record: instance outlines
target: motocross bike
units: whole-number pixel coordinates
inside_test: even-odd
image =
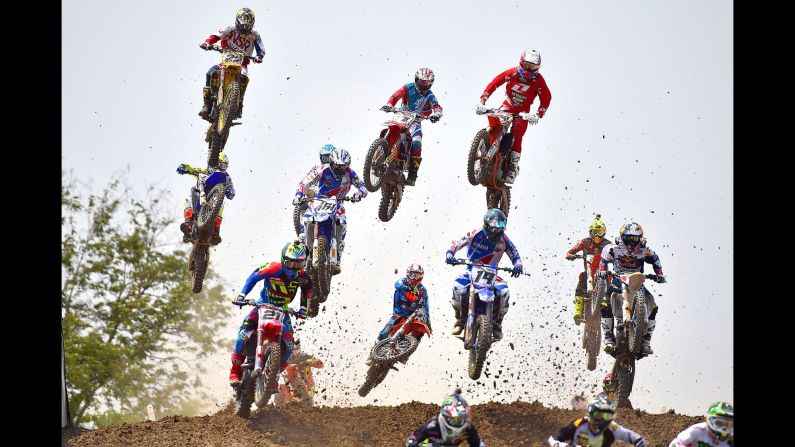
[[[319,304],[325,302],[330,291],[330,285],[332,274],[332,265],[338,265],[339,261],[338,250],[342,229],[337,213],[340,206],[338,201],[354,201],[352,197],[341,197],[343,198],[318,196],[310,189],[305,196],[301,198],[299,205],[306,203],[307,205],[303,220],[304,224],[304,233],[302,237],[309,251],[306,263],[306,269],[310,276],[313,286],[311,295],[308,299],[307,314],[312,317],[318,316]]]
[[[385,222],[390,220],[394,215],[402,198],[406,177],[404,173],[408,172],[412,140],[409,128],[413,123],[425,119],[421,112],[392,108],[385,112],[394,112],[394,117],[384,123],[387,128],[382,130],[378,138],[373,141],[366,156],[363,171],[363,180],[368,191],[375,192],[381,189],[382,194],[378,213],[379,219]]]
[[[465,328],[463,335],[458,337],[464,341],[464,349],[469,350],[468,374],[472,380],[477,380],[481,375],[483,364],[491,345],[494,341],[492,332],[493,324],[493,304],[495,297],[498,299],[495,286],[498,270],[512,272],[512,269],[479,263],[460,258],[455,258],[455,265],[464,264],[472,267],[469,273],[468,302],[467,316]],[[521,274],[529,276],[526,272]]]
[[[220,64],[220,70],[212,71],[210,79],[210,84],[212,92],[212,106],[208,118],[210,124],[207,130],[205,140],[209,144],[208,155],[208,166],[217,168],[219,155],[225,146],[231,126],[241,124],[237,122],[233,122],[242,106],[241,99],[242,94],[246,89],[249,79],[243,71],[243,61],[247,59],[252,60],[256,58],[228,48],[225,49],[217,45],[207,46],[208,50],[222,52],[222,59]]]
[[[223,171],[213,171],[204,180],[198,182],[200,197],[198,202],[192,200],[193,213],[197,216],[191,230],[191,241],[193,245],[189,256],[188,267],[192,277],[192,291],[197,294],[202,290],[204,277],[209,263],[209,241],[212,234],[216,218],[221,210],[226,192],[227,173]]]
[[[657,280],[659,276],[650,274],[645,275],[640,272],[629,272],[621,274],[609,273],[610,277],[617,277],[622,284],[620,293],[616,292],[611,293],[610,302],[614,317],[618,322],[615,333],[616,343],[614,350],[611,354],[615,359],[612,372],[615,383],[616,402],[619,408],[632,408],[629,399],[634,382],[635,368],[635,362],[643,345],[643,337],[647,331],[648,318],[654,306],[654,301],[651,295],[646,295],[643,285],[645,278]]]
[[[278,389],[278,379],[282,352],[287,348],[286,343],[281,336],[287,313],[298,318],[303,318],[300,314],[292,310],[266,303],[259,303],[254,299],[248,298],[234,303],[239,306],[250,305],[258,308],[258,327],[256,333],[256,343],[251,343],[254,332],[248,334],[245,346],[246,359],[242,366],[242,373],[240,385],[235,389],[235,414],[244,418],[249,418],[251,403],[256,403],[258,408],[263,408]]]
[[[595,278],[595,274],[601,260],[601,253],[595,253],[597,254],[575,255],[573,259],[583,259],[585,270],[587,289],[586,295],[584,301],[584,314],[585,326],[582,338],[582,346],[586,350],[587,358],[587,369],[591,371],[595,370],[601,343],[601,306],[606,290],[606,280],[603,278]]]
[[[397,370],[393,364],[399,361],[405,364],[409,357],[418,347],[422,334],[426,334],[430,337],[432,332],[427,324],[422,302],[420,307],[406,318],[401,317],[396,320],[388,336],[374,345],[369,355],[371,361],[364,384],[359,388],[359,395],[363,397],[384,380],[390,369]]]
[[[476,114],[492,116],[498,118],[501,124],[501,130],[494,143],[490,145],[490,139],[488,127],[477,132],[471,144],[467,162],[467,175],[469,182],[473,185],[481,184],[487,188],[486,195],[487,208],[499,208],[507,217],[509,213],[510,201],[510,186],[504,183],[504,178],[510,164],[510,153],[513,142],[513,120],[518,119],[526,119],[531,115],[526,112],[512,113],[492,108],[476,109]]]
[[[318,360],[311,358],[299,363],[291,363],[282,373],[282,379],[284,383],[279,384],[279,392],[274,398],[274,404],[279,405],[295,402],[310,406],[314,405],[313,399],[315,392],[314,382],[311,371],[312,367],[322,367],[322,362],[318,365]]]

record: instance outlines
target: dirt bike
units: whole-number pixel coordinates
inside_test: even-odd
[[[363,180],[368,191],[375,192],[381,189],[382,195],[378,213],[379,219],[385,222],[390,220],[394,215],[402,198],[412,145],[412,140],[409,128],[413,123],[425,119],[421,112],[397,109],[393,107],[385,112],[394,112],[394,117],[382,124],[388,127],[382,130],[378,138],[373,141],[366,156],[363,171]]]
[[[469,350],[468,374],[472,380],[476,380],[480,377],[484,361],[493,342],[493,301],[498,299],[495,286],[498,270],[512,272],[513,270],[509,268],[498,267],[477,262],[472,262],[466,259],[456,258],[455,265],[466,265],[474,267],[470,270],[469,277],[467,318],[463,335],[458,337],[464,342],[464,349]]]
[[[197,216],[191,230],[191,241],[193,245],[189,256],[188,267],[192,277],[192,291],[197,294],[202,290],[204,277],[209,263],[209,241],[213,231],[215,220],[221,210],[226,192],[227,173],[222,171],[214,171],[202,181],[198,182],[200,197],[198,203],[192,203],[193,213]]]
[[[339,260],[338,251],[342,228],[336,214],[340,206],[338,201],[353,201],[353,197],[345,197],[341,198],[333,197],[315,196],[310,188],[306,196],[302,197],[299,205],[306,203],[307,207],[304,216],[304,233],[303,237],[305,244],[309,250],[306,263],[306,267],[313,285],[311,296],[308,298],[307,309],[308,316],[315,317],[319,311],[319,304],[326,301],[329,293],[332,274],[332,265],[338,265]]]
[[[509,167],[511,147],[513,143],[513,121],[518,118],[525,119],[531,114],[524,112],[512,113],[492,108],[477,109],[476,114],[497,117],[502,125],[500,133],[493,144],[489,144],[490,140],[488,127],[477,132],[471,144],[467,162],[467,177],[472,186],[481,184],[487,188],[486,195],[487,208],[499,208],[507,217],[509,213],[510,201],[510,186],[504,183],[504,179]]]
[[[427,324],[422,302],[420,307],[406,318],[402,317],[396,320],[390,332],[389,336],[377,342],[370,351],[369,357],[372,362],[368,370],[365,382],[359,389],[359,395],[363,397],[384,380],[390,369],[399,370],[393,366],[398,361],[405,364],[409,357],[418,347],[422,334],[426,334],[430,337],[432,332]]]
[[[210,84],[212,92],[212,107],[209,114],[208,120],[210,124],[207,130],[205,140],[208,144],[208,166],[217,168],[219,155],[225,146],[231,126],[241,124],[233,121],[237,116],[242,103],[241,97],[247,86],[249,78],[243,71],[243,61],[247,59],[252,60],[256,58],[228,48],[225,49],[217,45],[207,46],[207,50],[222,52],[222,57],[219,70],[213,71],[210,78]]]
[[[583,259],[586,278],[587,290],[584,302],[584,316],[585,326],[582,337],[582,346],[586,350],[587,358],[587,369],[592,371],[596,369],[597,357],[601,346],[601,304],[604,298],[606,287],[606,280],[603,278],[595,278],[595,274],[598,269],[601,258],[601,253],[595,253],[597,254],[575,255],[573,259]]]
[[[616,359],[612,371],[615,388],[616,401],[619,408],[632,408],[629,399],[634,382],[635,368],[635,362],[643,345],[643,337],[646,332],[649,316],[654,305],[653,297],[648,303],[647,300],[652,295],[646,296],[643,284],[645,278],[657,280],[659,276],[651,274],[644,275],[640,272],[630,272],[621,274],[610,273],[605,276],[617,277],[622,284],[621,293],[612,292],[609,297],[614,317],[618,322],[615,333],[616,345],[611,355]]]
[[[249,298],[233,303],[240,306],[250,305],[258,308],[258,327],[256,333],[256,343],[250,343],[253,332],[249,334],[245,344],[245,351],[246,359],[242,366],[241,384],[235,389],[235,414],[245,418],[249,417],[251,403],[255,403],[258,408],[263,408],[267,403],[272,395],[277,392],[281,355],[287,347],[282,337],[282,332],[287,313],[298,318],[304,318],[292,309],[287,309],[266,303],[259,303],[255,300]]]
[[[279,384],[278,388],[279,393],[274,396],[274,403],[277,405],[283,405],[287,403],[299,403],[305,405],[312,406],[315,393],[314,381],[312,375],[311,368],[316,365],[317,360],[312,358],[303,362],[290,364],[282,373],[282,381],[284,382]]]

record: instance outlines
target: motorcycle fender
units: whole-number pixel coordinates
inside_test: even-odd
[[[211,73],[210,84],[212,91],[217,91],[220,85],[221,79],[221,70],[216,70]]]
[[[263,333],[263,342],[276,342],[283,329],[284,325],[282,322],[274,320],[270,320],[259,326]],[[258,350],[261,348],[259,346]]]
[[[390,129],[386,128],[382,130],[379,135],[379,138],[386,139],[387,139],[387,143],[388,141],[387,137],[388,135],[389,130]]]
[[[416,320],[410,324],[407,329],[408,333],[427,334],[430,338],[431,334],[430,330],[425,323],[419,320]]]
[[[226,65],[224,72],[225,72],[223,78],[222,77],[224,87],[228,86],[231,82],[237,80],[238,76],[241,72],[241,67],[237,65]]]
[[[494,291],[489,288],[482,288],[478,290],[479,300],[485,303],[489,303],[494,301],[494,295],[495,297]]]
[[[395,127],[390,127],[389,131],[387,135],[388,148],[390,148],[390,154],[392,151],[392,149],[398,140],[401,134],[400,129]]]

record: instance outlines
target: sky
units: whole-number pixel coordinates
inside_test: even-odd
[[[458,383],[472,402],[536,400],[548,405],[568,406],[570,395],[590,390],[612,366],[611,357],[601,354],[596,371],[587,371],[579,341],[582,327],[572,324],[572,296],[581,264],[564,260],[566,249],[585,236],[595,213],[601,214],[612,240],[623,223],[637,220],[661,261],[669,283],[648,285],[659,306],[652,356],[638,363],[632,400],[636,407],[655,412],[666,406],[684,414],[702,414],[713,400],[733,400],[733,102],[732,3],[723,1],[611,2],[560,1],[292,2],[190,2],[73,0],[62,3],[62,166],[96,190],[118,176],[142,195],[149,184],[167,191],[177,220],[193,179],[175,174],[178,163],[206,164],[205,122],[199,118],[205,73],[220,57],[197,46],[213,32],[233,24],[236,10],[251,7],[267,53],[262,64],[251,66],[242,125],[233,127],[226,147],[237,196],[225,206],[221,245],[213,249],[211,262],[235,296],[254,267],[277,259],[281,247],[293,238],[291,201],[298,182],[317,161],[319,147],[329,142],[351,151],[353,170],[361,172],[366,151],[388,117],[378,108],[421,67],[430,67],[437,77],[432,89],[445,111],[440,122],[423,122],[423,160],[416,187],[407,189],[395,217],[385,224],[376,218],[380,191],[347,207],[348,230],[341,274],[335,277],[323,314],[298,328],[306,349],[319,355],[328,366],[315,374],[326,405],[396,404],[413,400],[437,402]],[[496,75],[515,65],[525,47],[542,52],[542,73],[553,96],[547,115],[525,133],[520,174],[513,188],[507,233],[518,248],[530,277],[508,278],[512,304],[503,324],[504,340],[492,346],[485,375],[477,384],[466,375],[467,353],[449,331],[455,319],[450,300],[453,281],[464,269],[443,264],[449,242],[482,225],[486,189],[468,184],[465,167],[470,141],[487,120],[472,111],[485,87]],[[365,355],[391,313],[393,284],[413,261],[424,266],[434,332],[399,372],[394,372],[364,399],[355,394],[366,374]],[[228,351],[215,356],[205,382],[213,387],[216,408],[228,400]],[[229,346],[244,314],[242,310],[228,325]],[[87,55],[99,69],[86,84]],[[504,95],[502,86],[487,103],[497,107]],[[182,237],[175,223],[170,239],[178,247]]]

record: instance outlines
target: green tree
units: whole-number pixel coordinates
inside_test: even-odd
[[[200,384],[201,360],[229,343],[226,337],[219,337],[219,329],[233,313],[222,296],[222,288],[215,273],[208,271],[203,292],[192,294],[186,251],[177,247],[173,220],[162,208],[162,190],[157,194],[151,186],[144,200],[138,200],[128,191],[121,188],[118,180],[112,182],[98,195],[81,196],[76,183],[70,174],[62,183],[62,323],[71,415],[77,424],[92,422],[98,425],[144,419],[147,404],[152,404],[159,415],[177,413],[188,408],[196,409],[195,401],[207,396]]]

